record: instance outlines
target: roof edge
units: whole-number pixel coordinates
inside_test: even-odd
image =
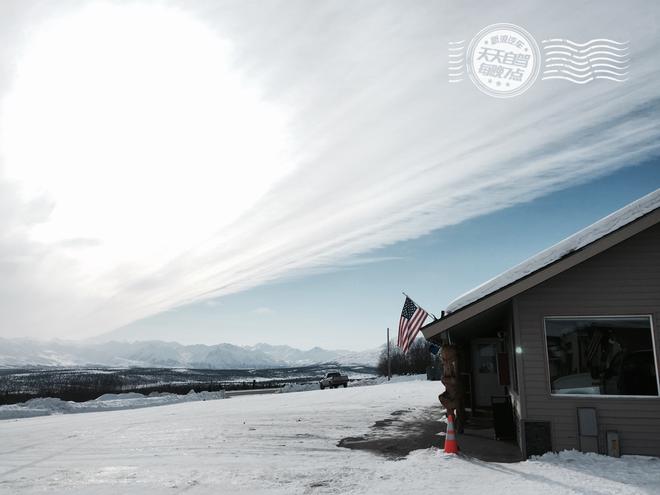
[[[653,226],[660,223],[660,208],[655,208],[649,212],[616,229],[584,246],[526,275],[515,281],[492,292],[421,328],[424,338],[429,339],[493,307],[571,268]]]
[[[453,313],[474,302],[560,259],[574,251],[578,250],[617,230],[660,207],[660,188],[624,206],[576,232],[562,240],[546,248],[490,279],[462,294],[447,304],[446,313]]]

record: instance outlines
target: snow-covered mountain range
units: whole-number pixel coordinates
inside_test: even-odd
[[[0,339],[0,366],[5,367],[40,366],[133,366],[156,367],[183,367],[209,369],[226,369],[292,367],[335,362],[341,364],[353,364],[375,366],[379,355],[379,349],[362,352],[355,352],[340,350],[327,350],[317,347],[307,350],[302,350],[284,345],[259,344],[252,346],[238,346],[226,343],[214,345],[184,345],[174,342],[154,341],[87,343],[54,340],[47,342],[23,339]]]

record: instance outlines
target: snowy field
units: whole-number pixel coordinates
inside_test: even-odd
[[[225,399],[225,391],[209,392],[198,392],[191,391],[187,394],[181,395],[166,393],[152,393],[147,396],[137,393],[105,394],[94,400],[83,402],[64,401],[53,397],[31,399],[23,403],[0,406],[0,420],[41,416],[56,414],[68,414],[118,410],[160,406],[184,402]]]
[[[21,403],[0,406],[0,420],[24,418],[57,414],[69,414],[130,409],[168,405],[178,403],[196,401],[216,400],[225,398],[225,391],[208,392],[204,391],[196,393],[191,389],[188,394],[178,394],[153,392],[147,395],[133,392],[118,394],[104,394],[96,399],[83,402],[66,401],[58,398],[49,397],[32,399]],[[306,383],[287,383],[277,389],[272,389],[273,393],[285,393],[319,390],[319,383],[315,381]],[[386,382],[386,378],[367,375],[351,381],[348,386],[353,387],[376,385]],[[406,381],[410,379],[423,379],[421,374],[419,377],[396,377],[394,381]],[[252,390],[247,389],[242,391],[248,396]]]
[[[412,409],[405,417],[414,420],[425,408],[437,406],[438,382],[412,381],[362,387],[283,394],[245,396],[222,400],[196,401],[142,409],[48,416],[0,421],[0,493],[70,493],[85,494],[166,493],[233,494],[270,493],[281,494],[344,493],[375,494],[439,493],[448,490],[456,494],[614,494],[660,494],[660,459],[632,456],[617,459],[576,453],[551,454],[519,464],[493,464],[443,454],[436,449],[416,451],[403,460],[394,461],[363,451],[345,449],[335,446],[342,437],[366,434],[375,421],[389,417],[394,410]]]

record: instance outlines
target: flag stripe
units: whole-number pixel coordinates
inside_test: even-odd
[[[402,346],[402,340],[403,333],[405,326],[406,321],[403,315],[400,319],[399,328],[398,338],[397,342],[397,346],[400,347]]]
[[[406,351],[407,351],[417,335],[421,326],[427,315],[428,314],[424,311],[419,308],[408,325],[408,329],[404,345]]]
[[[415,314],[412,319],[408,322],[407,323],[404,335],[403,341],[403,345],[406,351],[409,345],[410,334],[412,333],[414,325],[413,322],[414,317],[415,319]]]

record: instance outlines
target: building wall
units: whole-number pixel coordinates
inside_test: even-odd
[[[522,420],[551,421],[553,450],[579,449],[576,407],[596,407],[599,426],[599,450],[606,453],[605,431],[618,430],[622,454],[660,455],[660,397],[648,398],[620,398],[596,396],[570,397],[551,396],[550,391],[543,319],[552,316],[652,315],[657,370],[660,366],[660,223],[517,296],[514,301],[514,321],[516,344],[522,347],[522,353],[516,356],[520,383],[520,392],[523,399]]]

